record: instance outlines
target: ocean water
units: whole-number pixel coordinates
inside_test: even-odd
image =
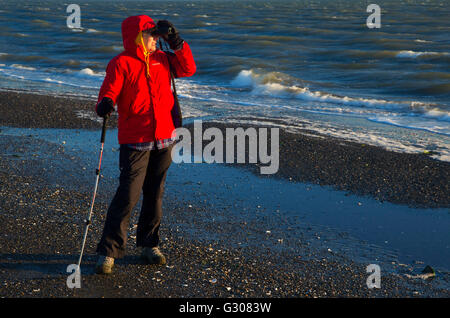
[[[370,14],[366,10],[371,1],[346,0],[286,1],[117,1],[76,1],[81,9],[81,29],[69,29],[66,24],[68,3],[61,1],[22,1],[0,0],[0,89],[28,90],[40,93],[83,97],[95,100],[104,77],[108,61],[123,50],[120,27],[122,20],[131,15],[147,14],[155,20],[168,19],[178,28],[182,37],[191,45],[198,69],[194,77],[176,80],[185,117],[249,123],[265,123],[296,131],[335,136],[404,152],[429,153],[436,159],[450,161],[450,25],[448,0],[376,1],[381,8],[381,29],[369,29],[365,21]]]

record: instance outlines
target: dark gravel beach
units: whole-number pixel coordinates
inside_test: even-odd
[[[2,232],[0,236],[0,297],[305,297],[450,297],[450,291],[441,288],[432,280],[411,280],[400,274],[384,274],[381,289],[368,289],[366,285],[367,274],[365,266],[343,256],[327,257],[308,246],[299,244],[294,249],[310,250],[310,257],[306,259],[290,250],[276,249],[257,242],[264,242],[266,235],[260,228],[261,222],[273,222],[256,218],[247,222],[220,219],[216,222],[205,221],[234,208],[230,199],[229,206],[218,207],[200,203],[189,209],[189,203],[178,199],[174,194],[166,193],[164,204],[165,216],[162,232],[162,250],[168,257],[167,267],[141,264],[138,251],[134,246],[133,221],[130,230],[128,256],[118,261],[113,276],[106,277],[93,274],[95,244],[100,236],[105,215],[98,212],[91,228],[82,268],[82,288],[73,290],[66,287],[66,265],[76,263],[80,247],[84,219],[91,197],[93,176],[76,175],[81,168],[78,158],[66,154],[63,147],[27,135],[15,137],[4,135],[0,133],[0,201]],[[431,159],[424,155],[398,154],[370,146],[287,133],[280,131],[280,171],[274,176],[325,185],[398,203],[431,207],[449,207],[448,177],[449,164]],[[93,110],[94,102],[11,92],[0,92],[0,125],[10,127],[99,129],[101,123],[75,116],[78,110]],[[105,211],[115,190],[113,181],[104,179],[96,204],[96,211]],[[219,234],[214,239],[194,236],[183,224]],[[246,244],[239,246],[228,244],[226,237],[231,234]],[[214,122],[203,126],[222,127]],[[192,219],[192,213],[203,217]],[[248,165],[249,169],[256,170],[256,166]],[[113,117],[109,125],[116,125]]]

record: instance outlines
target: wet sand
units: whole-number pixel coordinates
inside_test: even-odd
[[[441,289],[434,281],[410,280],[403,275],[384,274],[382,288],[369,290],[366,285],[367,274],[364,266],[345,257],[327,257],[313,249],[309,258],[255,243],[264,241],[267,234],[254,222],[234,224],[233,220],[219,219],[213,223],[203,221],[215,217],[217,210],[233,210],[233,202],[221,207],[199,202],[193,208],[172,193],[166,193],[164,204],[165,214],[161,247],[168,257],[167,267],[142,265],[135,247],[133,233],[129,238],[129,255],[118,262],[112,277],[93,275],[95,245],[101,233],[104,214],[96,213],[95,225],[90,228],[88,244],[82,267],[82,289],[72,290],[66,287],[66,266],[77,261],[83,227],[82,221],[87,213],[94,179],[93,175],[77,173],[82,169],[80,161],[62,147],[30,136],[11,136],[0,134],[1,153],[0,168],[0,198],[2,233],[0,237],[0,296],[7,297],[271,297],[334,297],[338,296],[361,297],[449,297],[449,291]],[[331,173],[317,173],[321,171],[333,171],[333,165],[327,161],[326,153],[330,152],[341,158],[339,172],[355,160],[349,146],[344,149],[332,148],[336,143],[299,135],[289,142],[280,138],[280,177],[349,187],[343,189],[357,192],[362,186],[365,194],[372,195],[374,187],[367,190],[358,175],[328,177]],[[74,119],[76,110],[90,110],[93,102],[13,93],[0,93],[1,125],[19,127],[99,129],[101,124],[87,119]],[[378,187],[382,195],[379,199],[397,198],[404,203],[432,206],[448,206],[448,199],[441,195],[442,180],[447,166],[422,155],[407,162],[413,164],[418,161],[431,167],[431,174],[414,175],[415,169],[407,170],[415,181],[430,177],[422,182],[421,187],[433,185],[439,189],[430,193],[425,200],[409,194],[411,187],[402,188],[389,197],[389,182]],[[243,242],[251,238],[251,243],[236,247],[225,240],[198,236],[185,229],[189,227],[202,228],[211,233],[218,232],[231,233]],[[96,204],[96,211],[105,211],[114,190],[114,180],[104,179]],[[365,160],[384,154],[383,150],[364,147],[358,155]],[[290,159],[281,155],[287,144],[304,143],[300,150],[289,146]],[[380,165],[370,175],[389,172]],[[309,155],[304,155],[309,143],[314,143]],[[361,163],[355,171],[363,173],[365,165]],[[192,213],[201,217],[191,218]],[[382,157],[383,160],[396,160]]]
[[[381,202],[386,201],[398,204],[404,204],[412,207],[433,208],[450,208],[450,162],[444,162],[436,160],[424,154],[413,154],[392,152],[375,146],[347,141],[327,136],[320,136],[314,137],[301,134],[297,134],[280,129],[279,138],[279,169],[277,173],[265,176],[322,185],[329,185],[336,189],[359,195],[372,197]],[[203,131],[210,127],[220,128],[226,136],[225,129],[241,127],[245,130],[254,126],[246,125],[226,124],[215,122],[202,123]],[[234,164],[234,166],[250,169],[256,174],[260,175],[260,167],[270,164]],[[268,129],[268,143],[270,147],[270,126],[261,125],[259,127]],[[194,134],[193,123],[185,126]],[[246,158],[248,162],[248,140],[245,148],[247,152]],[[204,141],[203,146],[207,145],[211,141]]]

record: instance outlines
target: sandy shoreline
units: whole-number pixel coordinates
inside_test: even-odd
[[[332,297],[340,296],[359,297],[449,297],[449,291],[440,289],[433,281],[409,280],[403,275],[384,275],[381,290],[369,290],[366,286],[365,267],[343,256],[327,258],[313,249],[311,259],[262,245],[256,249],[254,243],[264,241],[268,234],[259,227],[260,220],[256,218],[253,224],[224,219],[211,223],[205,221],[215,217],[217,211],[234,209],[231,201],[228,206],[212,206],[206,202],[215,202],[206,196],[205,202],[189,207],[190,202],[178,200],[176,195],[167,192],[165,202],[166,219],[162,235],[162,250],[168,254],[169,263],[167,267],[147,266],[140,264],[132,235],[129,239],[129,255],[118,262],[116,272],[110,279],[93,275],[94,249],[100,235],[104,214],[96,214],[96,226],[91,227],[87,252],[84,262],[83,289],[70,291],[65,285],[67,265],[76,261],[81,235],[82,223],[91,194],[92,176],[76,173],[82,169],[79,159],[61,147],[30,136],[9,136],[0,134],[0,141],[2,148],[0,168],[1,222],[5,229],[0,237],[0,296],[7,297],[203,297]],[[90,110],[91,102],[73,102],[58,98],[10,93],[0,93],[1,126],[47,128],[71,128],[98,129],[100,124],[87,119],[72,119],[76,110]],[[322,145],[317,143],[309,153],[315,155],[312,166],[303,152],[303,163],[292,159],[299,155],[295,152],[279,160],[287,160],[280,165],[280,177],[320,183],[340,185],[339,180],[325,178],[328,174],[318,174],[314,168],[326,162],[326,142]],[[112,194],[114,181],[104,178],[97,202],[99,210],[106,210]],[[424,201],[413,200],[403,194],[399,197],[407,204],[417,203],[432,206],[448,206],[448,202],[438,194]],[[231,229],[244,241],[250,239],[253,244],[245,244],[241,247],[231,246],[220,238],[229,235]],[[190,226],[224,234],[218,238],[199,237],[187,230]],[[434,173],[441,173],[445,166],[421,155],[410,162],[425,160]],[[349,160],[340,162],[340,169],[354,159],[345,150],[333,148]],[[280,138],[284,142],[305,143],[303,150],[311,140],[298,137],[290,142]],[[367,153],[361,152],[366,159],[378,150],[370,149]],[[48,176],[45,169],[53,168],[53,176]],[[349,184],[357,189],[362,183]],[[322,170],[331,169],[331,166],[323,165]],[[191,219],[191,213],[202,217]],[[418,174],[418,179],[428,175]],[[300,245],[299,250],[308,248]],[[29,117],[20,119],[22,114]],[[56,114],[52,109],[60,109]]]

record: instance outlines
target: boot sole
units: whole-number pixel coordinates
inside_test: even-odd
[[[155,258],[150,258],[144,255],[141,255],[141,259],[145,261],[147,263],[145,264],[158,265],[164,265],[166,264],[166,260],[164,256],[164,258],[160,258],[154,257]]]
[[[112,274],[112,267],[106,267],[102,265],[103,266],[96,266],[95,271],[96,274],[104,275],[108,275]]]

